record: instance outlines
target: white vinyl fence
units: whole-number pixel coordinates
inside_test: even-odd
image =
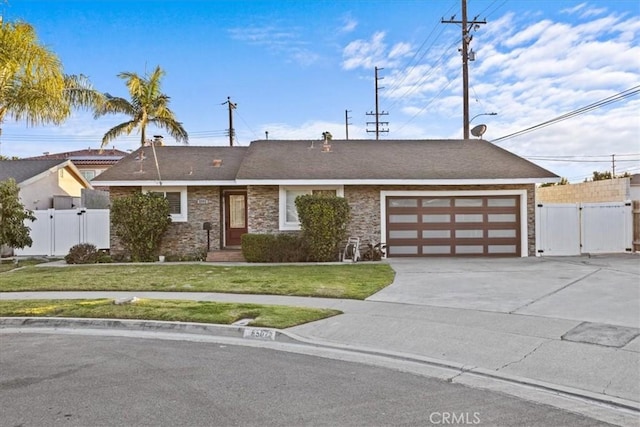
[[[56,209],[38,210],[33,212],[36,218],[35,222],[25,221],[31,229],[30,235],[33,241],[32,246],[21,249],[16,249],[13,253],[17,256],[63,256],[67,254],[72,246],[82,243],[91,243],[99,249],[106,249],[110,248],[109,209],[83,209],[77,209],[55,210]]]
[[[584,254],[631,252],[633,240],[633,216],[631,202],[608,202],[602,203],[544,204],[538,204],[536,208],[536,237],[538,254],[544,256],[572,256]]]

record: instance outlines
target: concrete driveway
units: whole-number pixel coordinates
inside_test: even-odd
[[[544,257],[483,259],[441,258],[418,259],[404,258],[392,258],[388,261],[396,272],[395,283],[370,297],[368,301],[388,302],[539,316],[616,325],[636,328],[640,327],[640,257],[636,254],[607,255],[574,257]]]

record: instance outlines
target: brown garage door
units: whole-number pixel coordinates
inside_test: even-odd
[[[521,251],[520,237],[520,196],[450,197],[412,196],[394,196],[386,198],[386,233],[387,253],[389,257],[426,256],[519,256]]]

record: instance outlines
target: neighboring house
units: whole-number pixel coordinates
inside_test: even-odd
[[[16,160],[0,160],[0,181],[12,178],[16,181],[20,189],[19,195],[22,203],[27,209],[38,210],[54,208],[61,209],[68,209],[80,207],[82,190],[87,189],[92,189],[91,185],[70,160],[35,160],[20,159]]]
[[[611,202],[625,202],[631,200],[640,200],[640,174],[636,174],[629,177],[584,182],[580,183],[542,187],[537,188],[536,192],[537,201],[543,203],[588,203]]]
[[[101,150],[88,148],[86,149],[53,154],[45,153],[41,156],[27,158],[30,159],[46,159],[51,160],[55,159],[64,160],[71,160],[88,182],[116,163],[128,154],[127,152],[115,149],[115,148]]]
[[[112,199],[138,191],[163,192],[170,201],[173,222],[162,243],[161,252],[166,255],[193,253],[207,248],[207,231],[202,230],[205,223],[211,224],[211,250],[239,248],[241,234],[293,232],[300,229],[294,202],[297,195],[321,192],[346,197],[352,210],[347,233],[370,243],[386,242],[389,256],[535,256],[535,183],[560,181],[557,175],[484,140],[370,140],[294,141],[261,140],[252,142],[249,147],[156,147],[158,169],[150,146],[141,148],[93,180],[96,185],[109,186]],[[115,236],[111,236],[111,251],[118,252],[122,247]]]

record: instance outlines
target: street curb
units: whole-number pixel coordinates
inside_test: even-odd
[[[586,390],[554,384],[529,378],[506,374],[494,370],[466,365],[459,363],[407,353],[387,351],[367,347],[346,345],[303,337],[290,332],[277,329],[235,325],[226,325],[185,322],[155,321],[131,319],[63,318],[22,317],[0,317],[0,330],[4,328],[28,327],[107,329],[142,331],[172,332],[264,341],[304,344],[324,348],[390,358],[403,361],[418,363],[437,368],[442,368],[458,372],[449,379],[450,383],[462,376],[475,376],[527,387],[568,397],[580,399],[597,404],[626,410],[640,415],[640,402],[592,392]]]

